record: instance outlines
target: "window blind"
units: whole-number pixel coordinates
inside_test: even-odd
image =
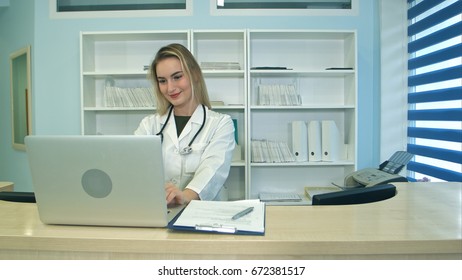
[[[408,0],[408,56],[408,85],[409,89],[408,98],[408,140],[407,151],[415,155],[407,167],[410,178],[421,179],[425,177],[433,181],[462,181],[462,0]]]

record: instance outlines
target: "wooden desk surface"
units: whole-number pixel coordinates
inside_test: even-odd
[[[14,185],[12,182],[0,182],[0,191],[13,191]]]
[[[267,206],[265,236],[245,236],[176,232],[161,228],[140,228],[61,226],[46,225],[40,222],[35,204],[17,203],[0,201],[0,259],[349,259],[420,259],[424,258],[439,259],[462,259],[462,183],[398,183],[398,195],[388,200],[370,204],[341,206]]]

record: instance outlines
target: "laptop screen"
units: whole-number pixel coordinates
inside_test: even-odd
[[[164,177],[161,142],[159,136],[135,136],[131,135],[115,136],[34,136],[26,136],[25,141],[39,213],[42,222],[49,224],[63,224],[86,225],[162,227],[167,225],[167,209],[164,186],[165,182]]]

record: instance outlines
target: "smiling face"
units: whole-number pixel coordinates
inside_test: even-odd
[[[190,116],[198,105],[193,95],[193,91],[190,77],[188,75],[183,69],[179,59],[175,57],[168,57],[158,62],[156,69],[158,87],[163,96],[174,106],[175,115],[186,115]]]

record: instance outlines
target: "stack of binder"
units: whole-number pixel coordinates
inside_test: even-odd
[[[291,123],[292,141],[292,152],[297,162],[303,162],[308,161],[308,139],[307,126],[304,121],[294,121]]]
[[[104,101],[106,107],[151,107],[155,106],[155,99],[154,94],[152,88],[123,88],[112,86],[106,86],[104,90]]]
[[[259,85],[258,88],[259,95],[258,98],[258,105],[267,105],[282,106],[286,106],[301,105],[302,103],[301,96],[297,93],[294,85],[284,85],[276,84],[274,85]]]
[[[286,142],[278,141],[272,141],[264,139],[260,140],[252,139],[251,144],[252,151],[252,155],[251,160],[255,163],[273,163],[294,162],[295,159],[290,150]]]
[[[340,146],[341,140],[339,130],[335,122],[331,120],[323,120],[321,124],[321,128],[322,136],[321,135],[322,143],[322,161],[337,161],[340,157],[340,152],[341,148]]]
[[[317,162],[320,161],[336,161],[341,157],[342,145],[342,139],[341,134],[334,120],[321,120],[323,121],[314,120],[307,123],[303,121],[294,121],[291,123],[292,143],[292,153],[296,161],[300,162],[309,161]]]
[[[321,161],[322,157],[321,152],[322,150],[321,145],[322,147],[321,122],[319,121],[310,121],[308,124],[308,149],[309,161],[315,161],[313,162]]]

